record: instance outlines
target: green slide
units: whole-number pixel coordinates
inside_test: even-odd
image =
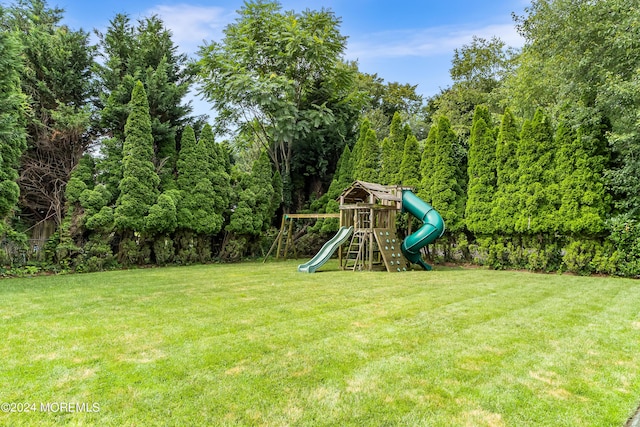
[[[353,231],[353,227],[348,227],[342,226],[335,236],[324,244],[320,251],[309,261],[306,263],[298,266],[298,271],[301,272],[313,273],[328,261],[337,249],[349,238]]]
[[[443,235],[445,228],[444,221],[438,212],[430,205],[418,197],[409,190],[404,190],[402,196],[402,211],[409,213],[423,222],[423,224],[418,230],[407,237],[401,245],[401,249],[405,257],[414,264],[418,264],[426,270],[432,270],[431,266],[422,260],[421,248],[431,243]]]

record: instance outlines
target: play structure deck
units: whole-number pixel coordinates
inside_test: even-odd
[[[341,269],[357,271],[364,270],[385,269],[390,272],[402,272],[410,268],[410,264],[417,264],[427,271],[432,267],[423,260],[421,249],[441,237],[445,229],[444,222],[439,214],[434,208],[414,194],[410,188],[399,186],[388,186],[360,181],[356,181],[340,195],[340,229],[310,261],[297,267],[299,271],[313,273],[319,268],[337,251]],[[423,223],[421,227],[403,240],[396,235],[396,217],[398,212],[406,212]],[[342,246],[349,240],[345,250]]]

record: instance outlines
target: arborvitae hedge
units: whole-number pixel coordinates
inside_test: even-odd
[[[606,144],[602,129],[598,128],[590,130],[583,126],[576,133],[564,122],[559,124],[556,133],[556,139],[558,147],[557,166],[561,200],[559,215],[561,222],[561,230],[564,234],[597,236],[604,231],[606,219],[611,210],[611,196],[607,194],[604,179],[604,171],[607,166],[608,156],[604,155]]]

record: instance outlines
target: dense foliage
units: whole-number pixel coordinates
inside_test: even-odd
[[[25,132],[22,122],[24,115],[24,98],[21,91],[20,80],[21,63],[19,57],[19,46],[13,35],[7,32],[0,32],[0,172],[0,238],[5,236],[9,230],[5,221],[15,208],[19,197],[19,188],[17,184],[19,162],[22,152],[26,146],[25,141]],[[0,14],[4,13],[0,8]]]
[[[489,267],[640,276],[640,130],[640,23],[640,13],[632,0],[583,2],[570,0],[534,0],[514,24],[526,41],[522,50],[512,49],[499,39],[474,37],[471,43],[454,50],[451,70],[452,86],[425,100],[410,83],[386,82],[375,74],[359,73],[357,64],[343,61],[347,39],[340,31],[340,19],[330,10],[284,11],[278,1],[258,0],[246,2],[221,39],[204,45],[194,60],[179,52],[163,22],[156,15],[132,23],[127,15],[117,14],[92,47],[88,33],[61,25],[64,10],[48,7],[44,0],[20,0],[0,12],[0,232],[10,264],[37,261],[53,270],[98,270],[119,265],[189,263],[265,255],[282,215],[294,211],[338,212],[337,196],[355,180],[410,186],[441,213],[446,223],[446,235],[427,250],[431,258],[472,261]],[[211,126],[205,117],[193,117],[186,96],[196,83],[217,114]],[[318,243],[339,226],[333,219],[310,224],[298,234],[318,233]]]

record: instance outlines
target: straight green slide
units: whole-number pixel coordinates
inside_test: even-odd
[[[353,231],[353,227],[348,227],[342,226],[334,237],[325,243],[319,252],[308,262],[298,266],[298,272],[314,273],[319,268],[326,263],[340,246],[346,242],[346,241],[351,235]]]

